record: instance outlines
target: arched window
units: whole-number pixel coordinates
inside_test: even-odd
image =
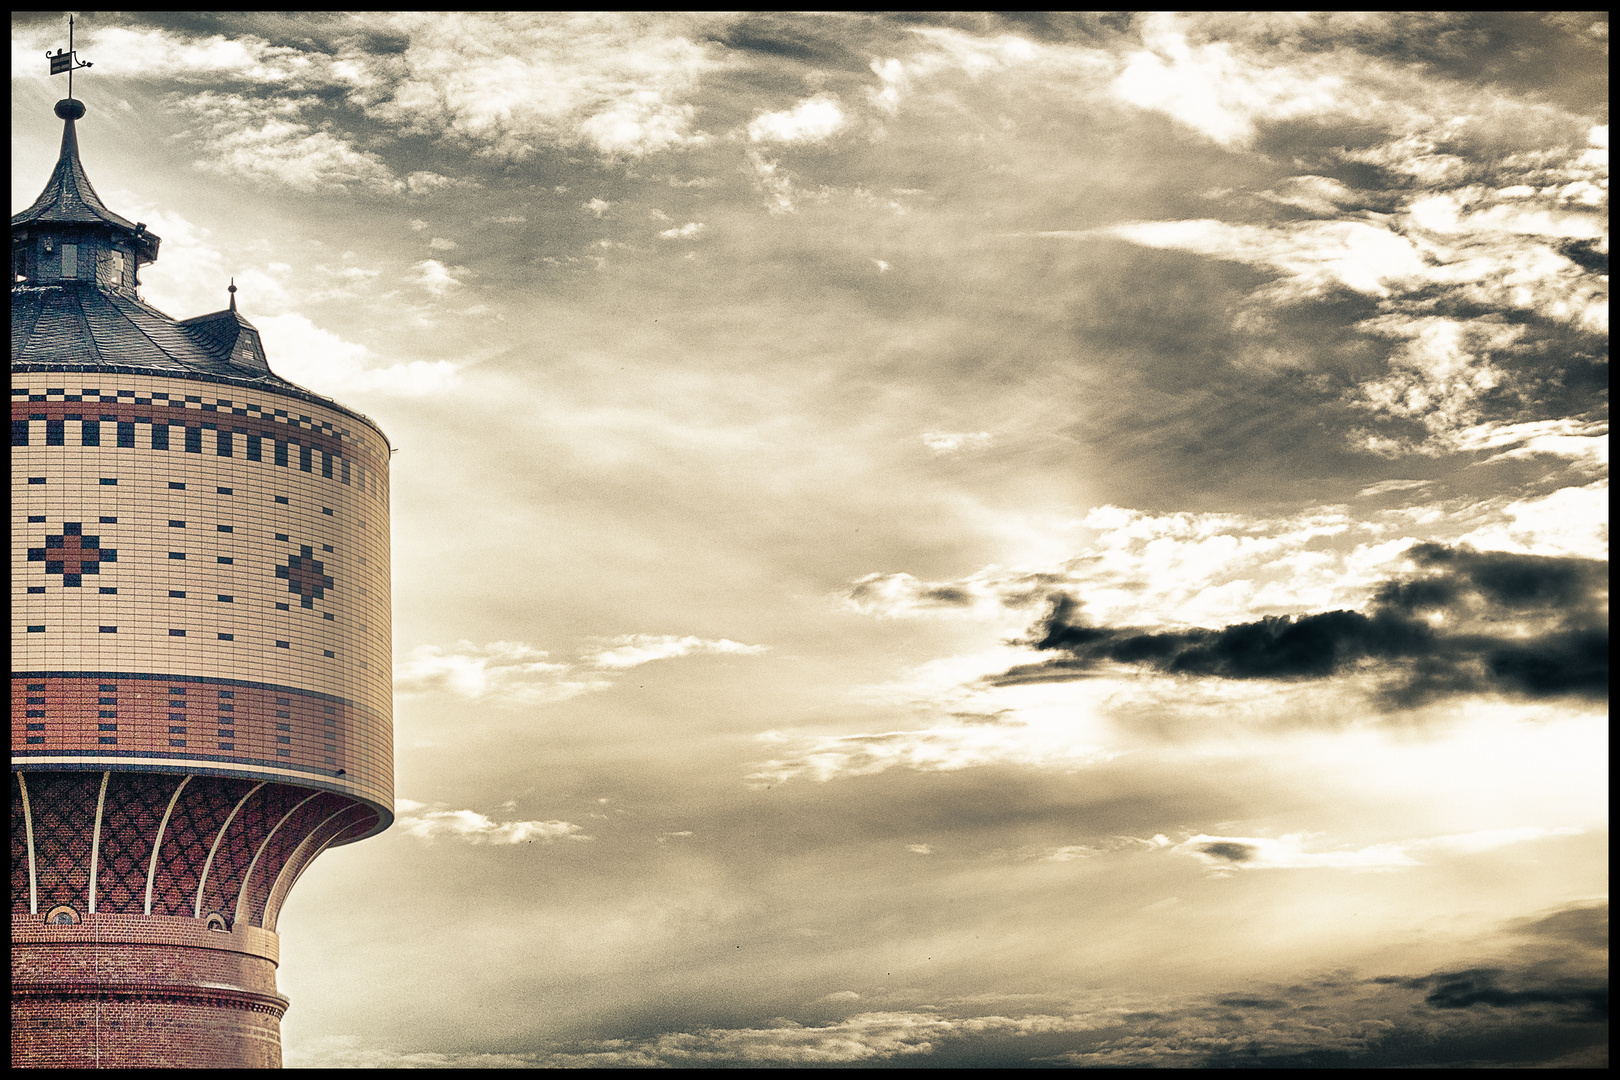
[[[81,917],[76,909],[68,905],[58,905],[47,912],[45,920],[48,925],[78,925],[81,921]]]

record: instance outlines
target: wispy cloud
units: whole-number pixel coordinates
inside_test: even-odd
[[[612,684],[599,676],[575,672],[570,665],[548,661],[548,653],[517,642],[497,641],[481,645],[465,640],[450,646],[421,645],[394,663],[394,689],[401,694],[448,693],[471,699],[490,698],[526,703],[560,702],[585,693],[606,689]]]
[[[941,455],[957,454],[964,451],[982,449],[990,445],[993,437],[986,431],[959,433],[931,431],[922,434],[922,441],[931,452]],[[888,269],[885,263],[880,269]]]
[[[582,841],[592,839],[577,825],[561,820],[498,822],[476,811],[448,809],[397,798],[395,829],[408,835],[430,840],[442,838],[473,844],[510,845],[539,842],[549,843],[559,839]]]
[[[689,222],[683,225],[659,232],[660,238],[676,240],[694,239],[705,230],[706,224],[698,222]]]
[[[542,146],[586,144],[605,154],[637,157],[700,142],[706,137],[694,128],[695,109],[687,99],[704,75],[718,67],[712,48],[688,35],[680,16],[628,20],[609,15],[558,15],[525,13],[472,17],[458,13],[401,14],[395,21],[410,43],[395,63],[368,65],[383,86],[367,94],[375,100],[374,116],[405,129],[450,139],[486,155],[522,160]],[[493,56],[491,41],[503,43]]]
[[[583,662],[597,668],[615,670],[626,669],[662,659],[703,654],[757,655],[768,650],[769,646],[745,644],[727,639],[704,639],[693,636],[634,634],[609,639],[605,644],[609,647],[585,656]]]
[[[1308,834],[1289,834],[1274,838],[1194,835],[1169,850],[1196,858],[1218,875],[1238,871],[1289,869],[1324,869],[1370,871],[1389,871],[1422,865],[1421,855],[1465,855],[1554,836],[1571,836],[1583,833],[1579,827],[1520,827],[1384,843],[1358,848],[1319,848]]]
[[[1006,719],[994,716],[964,716],[919,729],[832,736],[792,735],[774,731],[762,733],[759,740],[778,749],[778,756],[756,765],[746,781],[757,789],[801,778],[823,783],[838,778],[872,775],[899,768],[925,772],[944,772],[993,765],[1017,765],[1072,770],[1109,761],[1118,754],[1086,740],[1077,733],[1071,717],[1037,716],[1025,719]]]

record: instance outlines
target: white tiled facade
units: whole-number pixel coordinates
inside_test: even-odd
[[[373,425],[351,413],[268,388],[139,374],[26,371],[13,373],[12,538],[13,747],[34,766],[193,769],[316,785],[392,808],[392,728],[387,439]],[[92,745],[89,708],[113,701]],[[71,554],[93,539],[111,559]],[[153,448],[156,427],[164,427],[169,448]],[[74,586],[66,572],[89,567]]]

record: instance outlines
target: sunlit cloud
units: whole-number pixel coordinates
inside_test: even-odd
[[[436,298],[442,297],[453,291],[462,287],[464,283],[455,274],[467,272],[465,267],[448,267],[436,259],[426,259],[411,266],[414,283]]]
[[[762,113],[749,123],[746,131],[752,142],[803,143],[821,142],[845,126],[846,118],[836,94],[822,93],[803,100],[789,110]]]
[[[1502,506],[1499,519],[1483,524],[1463,536],[1463,540],[1483,549],[1497,549],[1543,555],[1564,555],[1603,560],[1609,558],[1609,525],[1610,511],[1609,486],[1606,478],[1583,486],[1564,487],[1545,496],[1511,501]]]
[[[637,157],[703,141],[704,135],[693,130],[694,108],[685,98],[717,63],[710,48],[687,37],[679,17],[626,20],[613,15],[516,13],[474,17],[458,13],[411,13],[397,17],[398,28],[410,38],[398,74],[383,64],[374,65],[387,86],[387,96],[375,91],[374,116],[404,128],[454,139],[488,156],[523,160],[540,146],[586,144],[605,154]]]
[[[705,223],[689,222],[684,225],[659,232],[660,238],[676,240],[694,239],[704,231],[706,227]]]
[[[1244,145],[1253,139],[1258,122],[1328,112],[1341,103],[1345,81],[1335,73],[1313,71],[1306,66],[1259,63],[1229,41],[1192,44],[1174,16],[1158,14],[1145,17],[1142,36],[1146,48],[1128,56],[1112,90],[1122,101],[1164,113],[1224,146]]]
[[[768,650],[769,646],[744,644],[727,639],[704,639],[693,636],[634,634],[613,638],[606,643],[609,647],[585,656],[584,662],[594,667],[606,669],[626,669],[658,660],[700,654],[723,655],[757,655]]]
[[[593,839],[584,835],[580,826],[561,820],[497,822],[476,811],[444,809],[404,799],[396,799],[396,816],[394,828],[408,835],[430,840],[444,838],[472,844],[512,845],[566,839],[580,841]]]
[[[459,365],[451,361],[412,361],[390,364],[382,361],[368,346],[347,340],[318,326],[304,315],[290,313],[260,317],[257,322],[274,371],[288,380],[321,393],[335,395],[358,392],[410,397],[447,392],[458,384]]]
[[[1319,296],[1335,285],[1376,297],[1388,297],[1396,290],[1415,286],[1425,278],[1427,267],[1421,251],[1410,240],[1386,228],[1357,221],[1315,221],[1286,226],[1241,225],[1206,219],[1196,220],[1125,223],[1107,228],[1108,234],[1150,247],[1184,250],[1273,268],[1281,273],[1287,289],[1273,291],[1273,295],[1295,301]]]
[[[945,455],[986,448],[992,441],[992,435],[988,432],[954,433],[948,432],[933,431],[922,434],[923,444],[934,454]],[[887,269],[884,264],[880,269]]]
[[[609,688],[610,683],[599,676],[576,672],[568,665],[547,661],[547,653],[518,642],[498,641],[480,645],[465,640],[451,646],[421,645],[394,664],[394,684],[397,694],[445,693],[469,699],[487,698],[522,703],[550,703]]]

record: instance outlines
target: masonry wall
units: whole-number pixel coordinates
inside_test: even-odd
[[[289,1003],[276,992],[276,918],[299,877],[325,849],[380,832],[393,818],[393,781],[387,442],[372,425],[348,412],[277,391],[157,375],[28,371],[12,374],[12,1064],[45,1067],[275,1067],[280,1065],[280,1021]]]
[[[26,372],[13,375],[12,446],[13,759],[44,768],[202,768],[283,782],[307,783],[363,798],[378,807],[384,827],[392,811],[392,724],[387,445],[380,432],[348,413],[271,391],[147,375]]]
[[[81,1068],[161,1067],[180,1068],[273,1068],[281,1065],[280,1023],[289,1003],[274,988],[279,945],[274,934],[248,927],[233,933],[212,932],[191,918],[97,915],[73,926],[46,925],[26,916],[12,915],[12,1066],[20,1067]]]

